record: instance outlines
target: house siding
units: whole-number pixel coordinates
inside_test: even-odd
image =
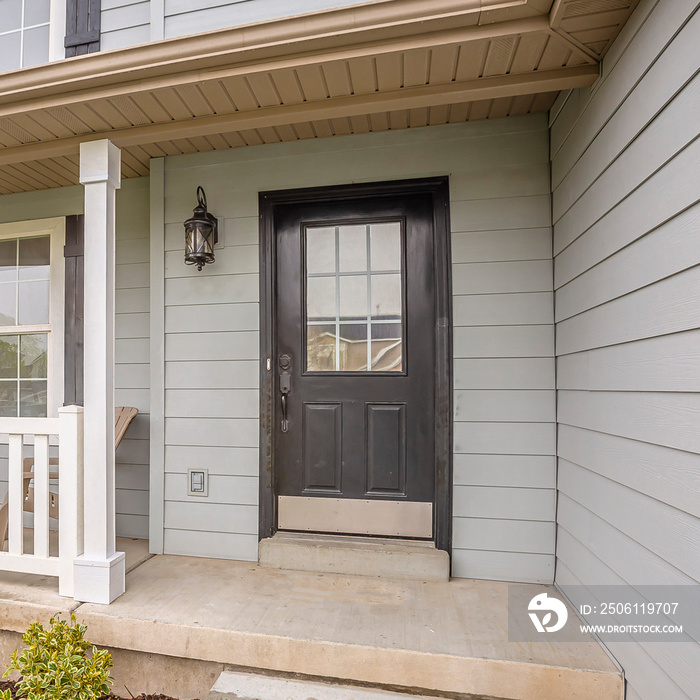
[[[259,405],[259,356],[258,195],[259,191],[450,174],[452,241],[454,337],[454,513],[453,572],[455,576],[526,581],[551,582],[553,577],[555,487],[554,464],[555,421],[552,276],[547,119],[537,116],[265,146],[165,159],[164,257],[165,283],[163,363],[165,406],[164,449],[164,552],[169,553],[256,560],[258,539]],[[199,273],[182,263],[183,222],[191,213],[197,184],[205,187],[210,209],[222,223],[216,263]],[[211,481],[208,499],[186,496],[186,468],[208,467]]]
[[[146,43],[151,40],[151,0],[102,0],[101,9],[101,23],[100,46],[101,50],[111,50]]]
[[[295,0],[291,2],[283,0],[164,0],[164,37],[169,38],[228,27],[232,27],[279,18],[322,11],[327,9],[338,8],[364,2],[364,0]]]
[[[604,60],[601,80],[591,89],[572,92],[555,105],[551,134],[553,192],[558,413],[558,515],[556,583],[561,586],[606,584],[687,585],[700,582],[700,439],[697,428],[700,409],[700,251],[698,244],[700,209],[697,174],[700,170],[700,84],[697,39],[700,34],[700,17],[695,0],[669,3],[643,1]],[[609,648],[625,670],[628,699],[700,698],[700,646],[688,636],[689,644],[608,643]]]
[[[280,0],[102,0],[100,46],[101,50],[117,49],[166,38],[172,38],[297,15],[311,13],[358,4],[365,0],[297,0],[291,3]]]
[[[115,404],[137,406],[139,413],[122,442],[116,456],[116,488],[117,536],[147,538],[148,531],[149,423],[149,179],[125,180],[117,194],[116,279]],[[0,223],[75,214],[83,212],[83,187],[73,187],[0,197]],[[7,444],[0,446],[0,499],[4,497],[7,487]]]

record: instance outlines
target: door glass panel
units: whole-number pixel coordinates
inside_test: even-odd
[[[385,320],[401,320],[401,276],[398,274],[376,274],[371,276],[371,314],[373,318]]]
[[[401,262],[401,227],[399,222],[392,222],[390,223],[383,223],[373,224],[371,228],[371,267],[372,271],[380,271],[389,270],[400,271],[402,267]]]
[[[398,323],[373,323],[371,327],[372,333],[372,354],[370,359],[372,371],[402,371],[402,356],[401,325]]]
[[[360,324],[340,324],[339,349],[339,370],[353,372],[366,371],[367,365],[367,350],[368,346],[367,337],[367,323]]]
[[[336,317],[336,281],[335,277],[310,277],[307,282],[307,317],[309,321],[331,320],[335,321]]]
[[[339,280],[340,292],[340,321],[346,320],[367,319],[367,279],[365,274],[360,276],[341,276]]]
[[[309,228],[307,231],[307,273],[323,273],[335,275],[335,268],[336,264],[335,253],[335,228]]]
[[[357,226],[339,226],[339,266],[340,272],[363,272],[367,270],[367,248],[366,225],[361,225]]]
[[[307,325],[307,370],[316,372],[323,371],[335,371],[336,363],[336,327],[334,323],[333,325]]]
[[[306,315],[307,333],[306,370],[312,372],[403,372],[403,283],[402,222],[394,221],[377,223],[316,227],[306,228]]]

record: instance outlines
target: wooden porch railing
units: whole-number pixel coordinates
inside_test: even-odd
[[[0,435],[8,435],[8,550],[0,552],[0,571],[8,571],[59,577],[59,595],[72,597],[74,589],[74,560],[83,550],[83,408],[76,405],[59,409],[59,418],[0,418]],[[32,555],[24,552],[23,514],[25,493],[24,484],[23,447],[30,437],[34,441],[34,546]],[[58,556],[51,556],[49,542],[50,497],[49,492],[49,437],[58,435],[60,515],[58,529]]]

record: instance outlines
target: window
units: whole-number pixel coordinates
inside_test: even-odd
[[[0,0],[0,72],[9,71],[62,59],[65,55],[64,42],[66,26],[66,0]]]
[[[306,368],[308,372],[403,372],[403,244],[402,221],[388,221],[317,227],[306,226]]]
[[[63,284],[63,267],[62,250],[64,235],[64,224],[62,218],[40,221],[0,225],[0,416],[43,417],[54,414],[61,400],[62,386],[63,327],[62,310]]]

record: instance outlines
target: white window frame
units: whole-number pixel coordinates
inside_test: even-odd
[[[49,62],[65,59],[65,49],[64,45],[66,32],[66,14],[67,8],[66,4],[67,0],[51,0],[50,7],[49,53]]]
[[[64,289],[65,279],[64,247],[65,243],[65,217],[0,224],[0,240],[35,237],[42,235],[50,235],[50,275],[49,324],[0,326],[0,335],[22,335],[34,333],[48,333],[47,365],[47,417],[58,417],[58,408],[63,405],[64,385],[64,335],[65,331],[64,308],[65,293]]]

